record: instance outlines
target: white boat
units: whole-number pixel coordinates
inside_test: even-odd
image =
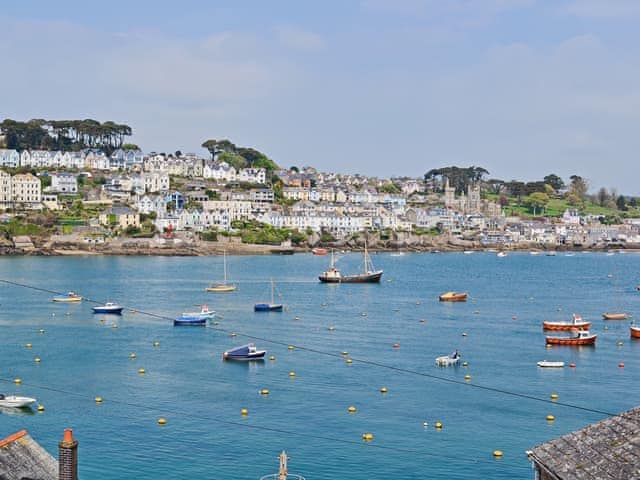
[[[539,251],[530,251],[529,254],[533,256],[536,256],[540,255],[541,252]]]
[[[120,315],[124,307],[112,302],[108,302],[103,305],[96,306],[92,307],[93,313],[107,313],[116,314]]]
[[[35,398],[19,396],[12,395],[8,395],[0,394],[0,407],[22,408],[31,405],[37,401]]]
[[[507,256],[507,252],[503,251],[499,251],[496,255],[498,256],[496,257],[505,257]]]
[[[538,361],[537,364],[539,367],[548,368],[561,368],[565,366],[565,363],[561,361],[550,361],[545,360],[541,361]]]
[[[82,301],[82,297],[74,292],[70,291],[65,295],[55,297],[52,299],[54,302],[69,303],[73,303]]]
[[[458,350],[455,350],[454,352],[448,355],[437,357],[435,360],[435,364],[438,366],[450,366],[459,364],[460,356]]]
[[[213,310],[209,309],[207,305],[203,304],[200,311],[187,312],[183,312],[182,315],[184,317],[199,317],[207,319],[214,319],[216,312]]]
[[[226,253],[226,249],[223,253],[223,273],[224,277],[222,283],[213,284],[205,289],[208,292],[223,293],[228,292],[232,292],[236,290],[236,285],[233,283],[227,283],[227,274]]]

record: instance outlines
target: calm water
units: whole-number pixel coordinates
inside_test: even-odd
[[[563,402],[616,413],[638,405],[637,386],[640,379],[640,343],[629,340],[628,321],[600,321],[601,312],[618,308],[640,314],[640,254],[592,254],[550,257],[512,254],[502,259],[488,253],[373,255],[375,265],[386,270],[381,285],[324,285],[315,281],[330,259],[308,255],[244,257],[228,257],[229,274],[240,286],[234,294],[207,294],[203,287],[222,276],[222,258],[85,257],[77,258],[0,258],[0,278],[63,292],[70,290],[101,301],[115,300],[139,311],[118,317],[92,314],[88,301],[78,305],[53,304],[49,293],[0,284],[1,391],[37,397],[47,411],[25,415],[0,412],[0,438],[24,428],[54,456],[64,428],[71,427],[80,443],[80,475],[83,480],[135,478],[254,479],[277,470],[277,454],[285,448],[291,458],[290,470],[309,479],[430,478],[468,479],[481,477],[496,479],[533,478],[524,450],[600,419],[603,415],[476,388],[475,384],[548,399],[556,391]],[[598,337],[597,348],[546,347],[540,321],[568,319],[573,311],[590,320]],[[171,317],[205,302],[222,314],[218,324],[205,328],[173,328],[170,321],[140,314],[142,310]],[[248,341],[229,332],[255,336],[276,360],[250,364],[221,362],[222,351]],[[282,313],[253,313],[253,302],[269,299],[271,276],[289,310]],[[442,370],[434,366],[434,358],[458,348],[470,366]],[[469,291],[471,302],[454,304],[437,302],[437,295],[448,290]],[[545,359],[576,363],[577,369],[539,369],[535,362]],[[337,264],[346,274],[355,271],[360,262],[359,254],[346,254]],[[339,354],[346,350],[355,361],[349,366]],[[319,351],[287,350],[288,343]],[[375,435],[368,445],[360,437],[367,431]],[[491,457],[495,448],[505,452],[501,461]],[[160,416],[169,421],[163,428],[155,423]],[[557,418],[551,425],[544,420],[549,413]],[[15,376],[23,379],[22,386],[12,384]],[[99,406],[92,400],[98,395],[105,399]],[[346,412],[349,405],[357,406],[356,414]],[[436,421],[443,422],[443,430],[432,428]],[[470,386],[463,382],[466,374],[472,375]],[[359,364],[358,359],[383,365]]]

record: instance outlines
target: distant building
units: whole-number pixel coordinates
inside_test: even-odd
[[[15,206],[21,206],[34,209],[39,207],[41,200],[41,184],[40,179],[29,173],[27,174],[19,174],[12,177],[12,200]]]
[[[20,154],[16,150],[8,149],[0,149],[0,166],[11,168],[17,168],[20,164]]]
[[[11,175],[4,171],[0,170],[0,208],[10,208],[12,203],[12,182]]]
[[[51,175],[51,184],[49,192],[56,193],[74,194],[78,192],[78,184],[77,179],[74,175],[67,173],[55,173]]]

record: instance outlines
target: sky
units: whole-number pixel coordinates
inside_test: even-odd
[[[229,139],[237,145],[259,149],[283,167],[312,166],[319,170],[369,175],[421,177],[428,170],[452,165],[485,167],[493,179],[535,181],[553,172],[568,182],[572,174],[588,179],[591,191],[615,188],[618,193],[640,196],[638,157],[640,146],[640,0],[210,0],[150,1],[24,0],[4,3],[0,13],[0,118],[93,119],[129,124],[135,133],[130,140],[146,151],[207,153],[199,146],[207,139]]]

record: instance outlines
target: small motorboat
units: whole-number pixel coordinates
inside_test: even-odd
[[[625,313],[614,313],[608,312],[603,314],[603,319],[608,320],[623,320],[627,319],[628,315]]]
[[[79,302],[83,299],[82,298],[81,296],[72,291],[71,291],[66,294],[66,295],[54,297],[52,300],[55,302],[64,302],[68,303]]]
[[[0,394],[0,407],[20,408],[24,408],[29,406],[37,401],[35,398],[19,396],[12,395],[8,395]]]
[[[460,293],[451,291],[443,294],[439,296],[439,301],[458,302],[465,302],[467,299],[468,294],[466,292],[462,293]]]
[[[546,343],[553,345],[594,345],[596,341],[597,336],[596,334],[592,334],[587,330],[578,330],[573,330],[573,335],[569,336],[564,336],[560,337],[554,336],[546,336]]]
[[[543,320],[543,330],[560,331],[570,331],[575,329],[584,330],[589,330],[591,321],[584,321],[580,315],[574,313],[572,321],[567,322],[561,321],[556,321],[558,322]]]
[[[565,366],[565,362],[559,361],[552,361],[542,360],[544,361],[539,361],[537,362],[537,366],[544,368],[561,368]]]
[[[258,360],[263,360],[267,350],[257,350],[254,343],[250,343],[248,344],[234,348],[223,353],[223,360],[237,360],[241,361]]]
[[[182,316],[175,318],[173,322],[174,326],[206,326],[207,318],[200,316],[188,316],[182,315]]]
[[[459,364],[460,355],[457,349],[454,352],[448,355],[437,357],[435,360],[435,364],[438,366],[454,366]]]
[[[207,305],[203,304],[200,311],[188,312],[183,312],[182,315],[184,317],[202,317],[206,319],[214,319],[216,312],[213,310],[209,309]]]
[[[503,251],[499,251],[496,255],[498,256],[496,257],[505,257],[507,256],[507,252]]]
[[[327,249],[323,248],[315,247],[317,248],[313,248],[311,251],[313,255],[325,255],[328,253]]]
[[[633,338],[640,338],[640,326],[636,326],[636,325],[632,323],[630,326],[630,336]]]
[[[121,315],[124,307],[112,302],[108,302],[103,305],[92,307],[94,313],[99,314],[97,313],[108,314],[114,314]]]

